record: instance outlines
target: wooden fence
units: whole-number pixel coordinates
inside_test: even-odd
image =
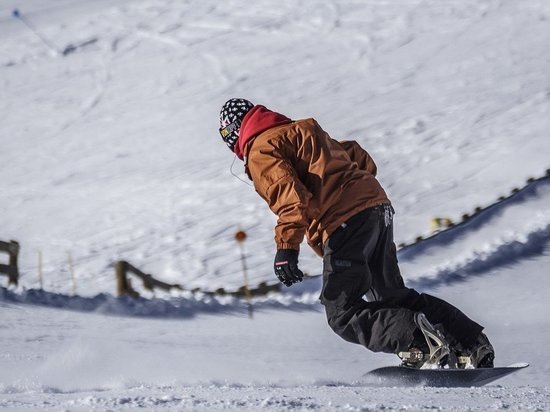
[[[183,291],[187,289],[178,284],[172,284],[161,281],[155,278],[151,275],[145,273],[126,261],[118,261],[115,265],[115,273],[117,285],[117,292],[118,296],[124,296],[139,297],[139,293],[133,288],[129,275],[133,275],[140,279],[145,290],[152,291],[156,288],[166,291],[169,291],[173,289]],[[276,292],[280,291],[281,285],[280,283],[270,285],[266,282],[262,282],[255,288],[250,288],[243,286],[235,291],[226,291],[223,287],[213,291],[204,291],[198,288],[187,290],[194,293],[200,292],[207,295],[228,296],[242,297],[253,296],[263,296],[271,292]]]
[[[118,261],[115,265],[115,271],[117,283],[117,292],[118,296],[126,296],[138,297],[139,293],[132,287],[130,279],[128,278],[128,274],[132,274],[139,278],[142,282],[143,286],[146,290],[152,291],[156,288],[167,291],[172,289],[183,290],[181,286],[177,284],[171,284],[160,281],[156,279],[151,275],[143,272],[126,261]]]
[[[13,240],[8,242],[0,241],[0,252],[8,253],[9,257],[9,264],[0,263],[0,274],[7,275],[8,279],[8,285],[13,285],[17,286],[19,280],[18,257],[20,249],[19,243]]]
[[[132,287],[129,275],[133,275],[140,279],[145,289],[153,292],[155,288],[167,291],[174,290],[187,291],[195,293],[202,293],[208,295],[244,297],[249,298],[253,296],[264,296],[271,292],[279,292],[281,288],[281,283],[270,284],[263,282],[256,287],[250,287],[246,284],[235,291],[228,291],[222,288],[211,291],[205,291],[199,288],[193,289],[185,289],[180,285],[163,282],[141,271],[126,261],[118,261],[115,265],[118,296],[127,296],[138,297],[139,293]],[[455,223],[449,218],[433,218],[432,223],[432,230],[437,231],[428,237],[419,236],[410,244],[399,244],[397,249],[402,250],[413,245],[436,236],[448,229],[455,226],[460,226],[473,217],[509,199],[528,187],[532,183],[550,178],[550,169],[546,169],[544,176],[529,179],[523,188],[514,188],[509,196],[500,196],[497,201],[485,207],[476,207],[473,213],[462,215],[462,222]],[[0,240],[0,253],[4,252],[9,255],[9,263],[0,263],[0,275],[7,275],[9,285],[18,285],[19,281],[18,257],[20,249],[18,241],[11,240],[8,242]],[[42,285],[42,264],[41,253],[39,253],[39,263],[38,267],[40,283]],[[236,236],[236,240],[242,243],[247,236],[240,230]],[[243,251],[241,256],[243,260],[243,269],[245,273],[245,283],[247,283],[246,268]],[[72,259],[69,253],[69,263],[72,273]],[[73,272],[73,289],[75,288]]]

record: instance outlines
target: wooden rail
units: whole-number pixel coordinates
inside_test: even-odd
[[[123,296],[140,297],[139,293],[133,288],[129,275],[131,274],[139,278],[143,282],[143,287],[147,290],[152,291],[156,288],[166,291],[174,289],[183,291],[187,290],[178,284],[172,284],[160,281],[156,279],[151,275],[143,272],[126,261],[118,261],[115,265],[115,272],[117,284],[117,292],[118,296]],[[200,289],[188,290],[191,292],[200,292],[209,295],[244,297],[264,296],[270,292],[276,292],[280,291],[281,283],[270,285],[265,282],[261,282],[256,288],[250,288],[243,286],[235,291],[226,291],[223,287],[213,291],[204,291]]]
[[[130,279],[128,278],[128,274],[132,274],[141,279],[144,289],[152,291],[157,288],[167,291],[173,289],[184,290],[179,284],[171,284],[160,281],[152,277],[152,275],[144,273],[126,261],[118,261],[115,265],[117,284],[117,292],[118,296],[126,296],[139,297],[139,293],[132,287]]]

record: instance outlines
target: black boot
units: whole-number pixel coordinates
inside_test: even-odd
[[[494,368],[494,357],[495,359],[494,349],[486,335],[484,333],[480,333],[474,345],[470,348],[464,349],[459,345],[455,350],[457,353],[458,367],[467,369],[476,368]]]

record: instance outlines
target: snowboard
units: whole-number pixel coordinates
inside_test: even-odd
[[[365,374],[364,378],[375,383],[393,386],[420,386],[443,387],[477,387],[482,386],[515,372],[528,367],[529,363],[519,363],[503,367],[471,369],[419,369],[403,366],[392,366],[375,369]]]

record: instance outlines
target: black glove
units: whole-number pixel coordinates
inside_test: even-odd
[[[304,274],[298,267],[298,259],[299,251],[292,249],[278,249],[275,257],[274,266],[274,270],[277,277],[281,283],[288,287],[295,283],[302,282]]]

